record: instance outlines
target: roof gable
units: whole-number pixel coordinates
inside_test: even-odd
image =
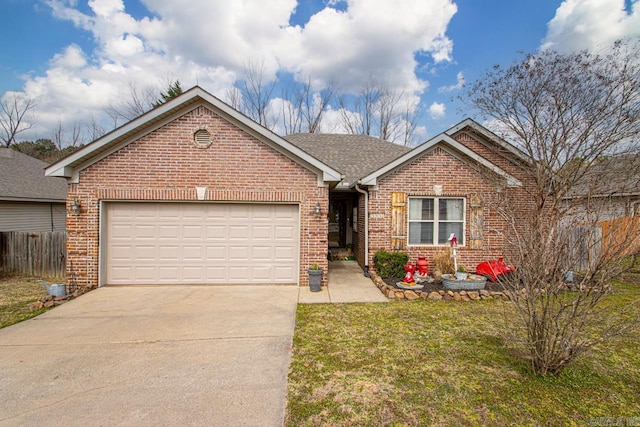
[[[0,200],[54,202],[64,202],[66,198],[67,184],[65,180],[56,178],[45,177],[44,170],[47,166],[45,162],[9,148],[0,148]]]
[[[505,179],[508,187],[518,187],[522,186],[522,182],[518,179],[490,161],[452,138],[452,135],[464,129],[463,123],[471,123],[476,127],[483,128],[472,120],[468,119],[427,141],[382,167],[366,176],[359,181],[360,184],[368,186],[374,186],[378,184],[379,179],[398,169],[403,167],[422,155],[438,146],[443,146],[449,148],[452,153],[458,153],[490,170]],[[521,153],[523,160],[527,157]],[[507,142],[503,141],[500,144],[504,143],[510,146]],[[485,129],[488,135],[491,133]],[[515,147],[511,146],[516,151]]]
[[[319,182],[339,182],[342,177],[340,172],[331,167],[255,122],[204,90],[196,86],[183,94],[152,110],[116,129],[50,166],[46,170],[46,176],[64,177],[77,182],[80,171],[88,167],[134,141],[148,134],[181,116],[203,105],[234,125],[294,161],[319,175]]]

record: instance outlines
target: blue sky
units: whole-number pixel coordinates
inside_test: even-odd
[[[533,52],[549,47],[565,52],[603,47],[620,37],[640,36],[639,0],[397,0],[393,2],[386,0],[191,0],[187,3],[173,0],[2,0],[0,14],[4,18],[0,42],[0,97],[25,96],[36,100],[31,129],[21,134],[21,139],[47,138],[58,124],[70,129],[77,122],[99,121],[107,132],[114,124],[105,111],[126,96],[129,85],[161,87],[166,80],[179,79],[185,89],[197,83],[223,100],[249,61],[262,63],[267,78],[312,76],[316,90],[337,79],[344,94],[357,92],[359,84],[371,76],[405,95],[408,101],[423,111],[416,137],[425,139],[444,130],[472,113],[459,110],[460,104],[454,100],[463,81],[472,82],[494,64],[508,65],[520,57],[519,52]],[[341,132],[336,105],[325,116],[324,131]]]

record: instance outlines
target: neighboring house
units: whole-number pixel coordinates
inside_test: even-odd
[[[624,155],[604,158],[590,165],[566,199],[572,206],[571,218],[572,226],[579,225],[585,225],[592,228],[598,237],[592,238],[596,243],[589,256],[592,261],[598,259],[601,254],[608,256],[626,255],[640,251],[640,155]]]
[[[48,231],[65,231],[65,206],[67,186],[66,180],[52,177],[45,177],[44,170],[48,165],[44,162],[9,148],[0,148],[0,232],[17,231],[35,232]]]
[[[308,284],[307,269],[315,262],[327,272],[328,248],[352,244],[361,266],[371,266],[374,252],[380,248],[408,250],[413,260],[419,255],[430,256],[444,244],[450,232],[457,232],[462,260],[470,264],[504,254],[503,224],[488,202],[490,196],[502,192],[524,193],[522,168],[528,161],[519,151],[469,119],[412,150],[371,137],[346,135],[292,135],[284,139],[259,125],[200,88],[196,87],[86,146],[47,168],[45,174],[69,179],[68,202],[79,204],[79,213],[67,216],[69,268],[78,284],[235,284]]]

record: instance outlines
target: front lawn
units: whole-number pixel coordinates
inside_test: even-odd
[[[292,360],[289,376],[287,426],[327,426],[358,425],[362,426],[467,425],[503,426],[508,425],[635,425],[640,425],[640,353],[638,346],[640,331],[636,328],[630,334],[598,348],[566,369],[559,377],[535,377],[525,359],[506,344],[500,332],[501,318],[511,305],[507,302],[492,300],[462,303],[422,300],[384,304],[298,305]],[[640,285],[636,283],[617,283],[611,302],[613,310],[640,297]]]
[[[40,277],[31,277],[16,275],[11,275],[7,276],[0,276],[0,329],[36,316],[48,310],[47,308],[33,310],[29,308],[29,305],[47,294],[43,284],[37,281]]]

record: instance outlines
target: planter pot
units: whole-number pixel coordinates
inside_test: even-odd
[[[485,277],[473,274],[469,274],[465,280],[460,280],[456,279],[454,275],[446,274],[442,276],[442,281],[444,288],[451,290],[480,290],[485,288],[486,282],[487,279]]]
[[[313,292],[317,292],[321,291],[321,284],[323,275],[323,271],[322,269],[316,270],[310,270],[312,269],[308,270],[310,290]]]
[[[455,275],[456,279],[459,280],[466,280],[468,276],[468,273],[462,272],[456,272]]]
[[[46,290],[49,295],[54,296],[65,296],[66,294],[66,285],[64,284],[52,284],[50,285],[45,283],[44,285]]]

